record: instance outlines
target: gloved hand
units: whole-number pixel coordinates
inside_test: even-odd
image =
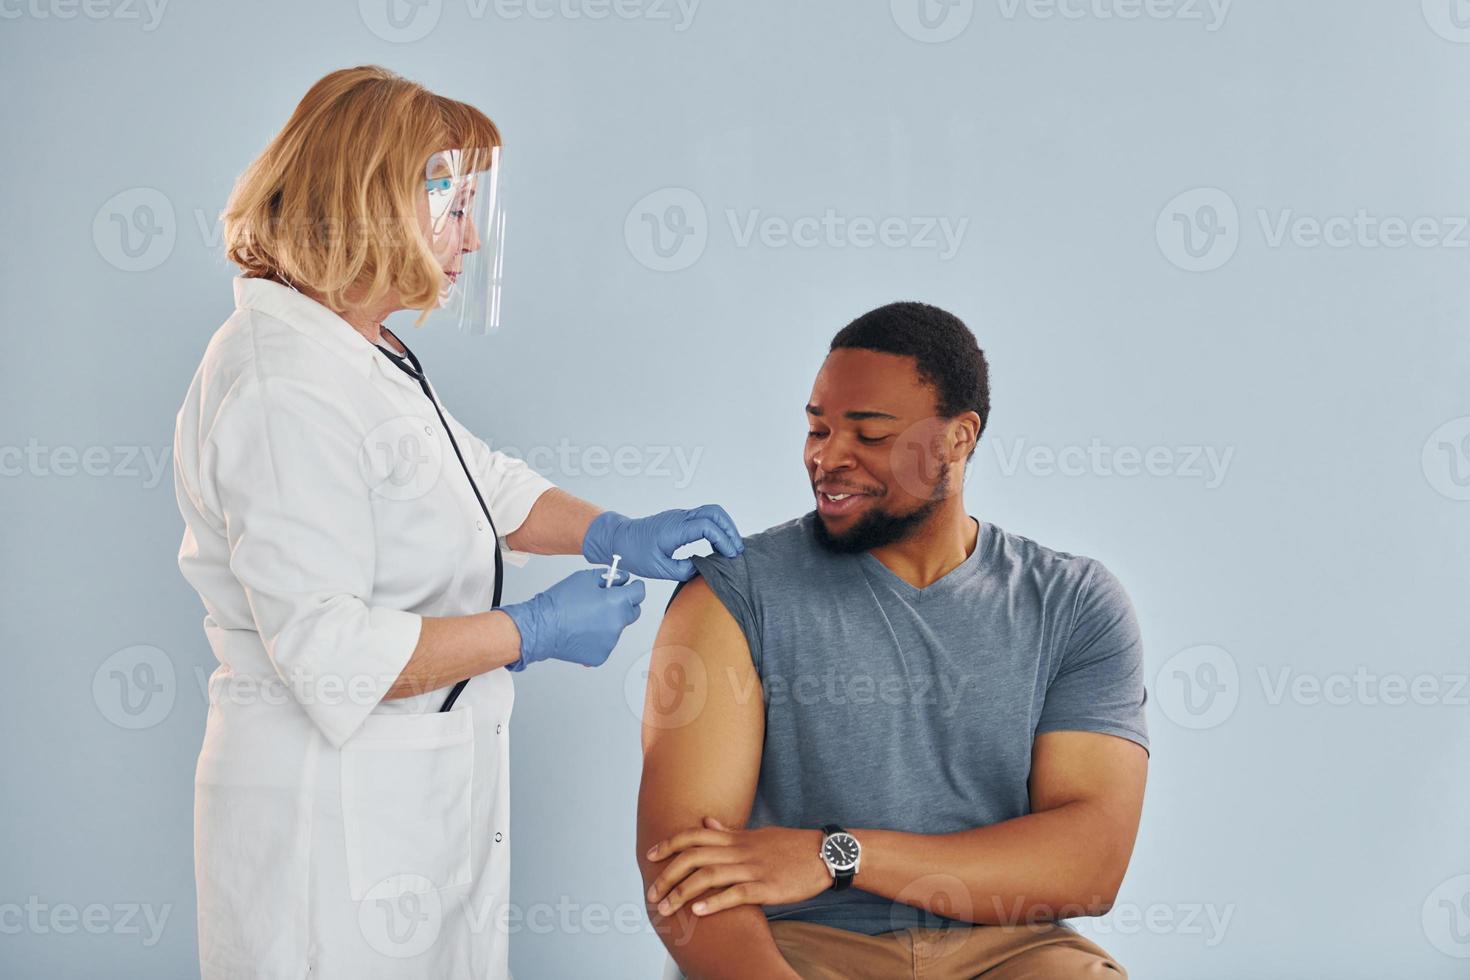
[[[733,521],[724,509],[717,505],[706,505],[690,510],[673,509],[640,519],[632,519],[611,511],[604,512],[593,520],[584,538],[582,552],[590,563],[610,565],[613,553],[622,556],[619,567],[648,578],[686,581],[695,574],[695,566],[689,558],[673,559],[673,552],[683,546],[703,539],[709,541],[717,553],[727,557],[736,557],[744,551],[744,545]]]
[[[602,588],[604,571],[596,569],[578,571],[524,602],[500,607],[514,622],[521,635],[521,659],[506,668],[516,672],[539,660],[556,659],[588,666],[599,666],[607,660],[623,629],[639,618],[646,589],[642,581],[630,581],[631,577],[620,570],[613,586]]]

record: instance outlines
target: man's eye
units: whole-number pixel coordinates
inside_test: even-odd
[[[885,436],[868,437],[870,436],[859,436],[860,442],[869,445],[877,445],[886,442],[891,436],[883,435]]]
[[[826,434],[817,430],[809,430],[808,437],[811,438],[820,438]]]

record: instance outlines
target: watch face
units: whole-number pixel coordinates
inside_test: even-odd
[[[859,846],[857,841],[852,835],[845,833],[835,833],[826,838],[823,845],[823,856],[832,866],[839,870],[845,870],[853,868],[857,863],[859,855]]]

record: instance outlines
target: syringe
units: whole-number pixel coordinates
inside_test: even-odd
[[[617,578],[618,567],[621,557],[619,554],[613,554],[611,563],[607,571],[602,577],[603,583],[601,588],[608,588],[612,587]]]

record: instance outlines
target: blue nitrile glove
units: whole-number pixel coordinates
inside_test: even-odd
[[[528,664],[547,659],[557,659],[589,666],[599,666],[607,660],[623,629],[638,619],[646,590],[643,583],[620,571],[613,587],[603,588],[604,570],[586,569],[571,575],[524,602],[500,607],[515,623],[521,638],[521,659],[506,668],[515,671],[523,670]]]
[[[718,554],[733,558],[743,553],[744,545],[733,521],[725,510],[717,505],[704,505],[690,510],[672,509],[645,518],[633,519],[611,511],[604,512],[593,520],[584,538],[582,550],[584,557],[594,564],[610,565],[614,554],[621,556],[620,568],[626,568],[639,576],[683,582],[693,577],[696,568],[689,558],[673,559],[674,550],[703,539],[708,540]]]

